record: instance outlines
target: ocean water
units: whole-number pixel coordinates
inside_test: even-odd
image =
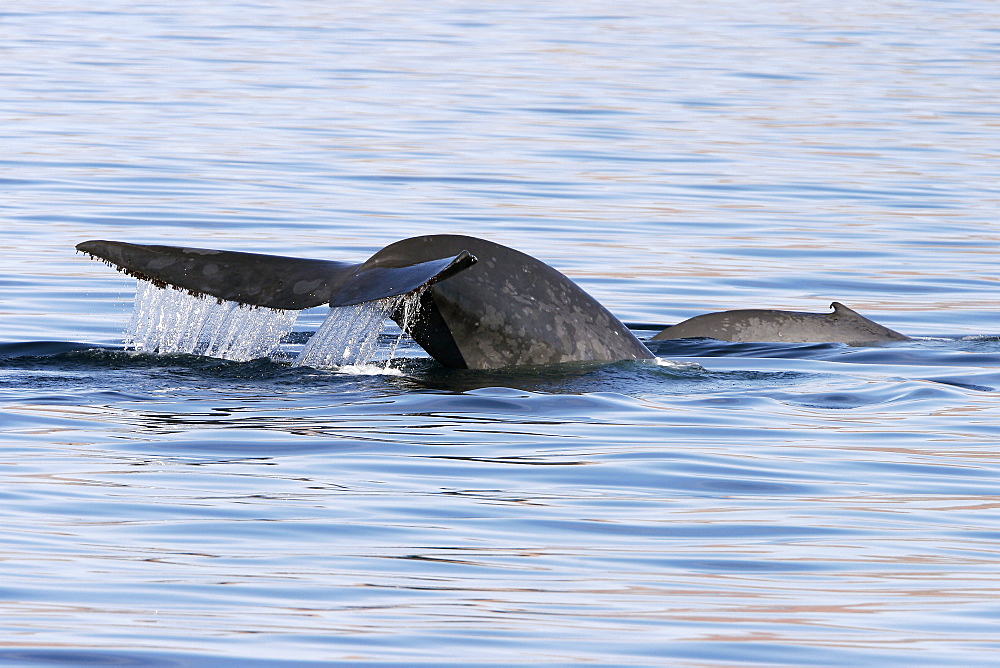
[[[1000,648],[1000,139],[1000,6],[989,0],[869,2],[570,2],[528,3],[7,1],[0,12],[0,252],[0,664],[10,665],[558,664],[716,666],[997,665]],[[444,369],[389,326],[371,341],[387,362],[359,365],[322,354],[292,363],[328,315],[322,308],[301,312],[277,355],[236,359],[125,348],[137,282],[73,251],[83,239],[112,239],[356,261],[399,238],[430,233],[472,234],[518,248],[564,271],[646,339],[662,325],[710,311],[749,307],[823,311],[835,299],[915,340],[881,347],[693,341],[650,343],[657,361],[487,372]]]

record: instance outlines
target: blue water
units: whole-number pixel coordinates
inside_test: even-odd
[[[1000,195],[997,111],[1000,107],[1000,7],[992,1],[615,3],[453,3],[13,2],[0,12],[0,166],[0,664],[293,665],[315,662],[738,665],[996,665],[1000,641]],[[737,344],[698,340],[650,344],[662,362],[492,372],[447,370],[404,340],[389,374],[123,351],[136,283],[72,249],[85,239],[116,239],[357,261],[397,239],[424,233],[471,233],[526,251],[570,275],[645,339],[660,325],[715,310],[753,306],[821,312],[835,299],[916,340],[872,349],[828,344]],[[323,323],[323,308],[298,317],[299,342]]]

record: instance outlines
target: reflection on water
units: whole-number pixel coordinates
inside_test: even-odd
[[[0,497],[3,503],[0,664],[275,665],[303,662],[560,663],[708,665],[993,665],[996,659],[1000,341],[997,337],[996,6],[981,1],[811,4],[747,2],[614,4],[593,0],[538,5],[242,3],[28,3],[13,1],[0,27],[5,47],[0,298]],[[753,307],[821,312],[834,299],[918,340],[873,348],[682,341],[649,343],[660,362],[481,372],[443,369],[391,328],[372,339],[374,353],[394,358],[379,374],[289,364],[327,317],[327,309],[307,310],[237,361],[186,354],[252,342],[244,319],[156,355],[122,350],[134,283],[72,252],[78,241],[101,238],[354,261],[400,238],[425,233],[470,233],[524,250],[570,275],[626,322],[668,324],[711,310]],[[277,359],[253,359],[278,345]]]

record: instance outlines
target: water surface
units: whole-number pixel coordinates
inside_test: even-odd
[[[996,109],[1000,13],[992,2],[674,3],[418,4],[15,2],[4,5],[0,178],[0,462],[2,481],[0,659],[4,664],[107,663],[158,665],[342,663],[559,663],[707,665],[992,665],[996,661],[1000,591],[1000,350]],[[661,325],[713,310],[748,307],[822,311],[835,299],[915,340],[882,347],[722,343],[704,340],[650,343],[659,361],[489,372],[446,370],[404,340],[389,371],[292,366],[286,358],[240,361],[123,351],[136,282],[72,251],[77,241],[106,238],[358,261],[396,239],[424,233],[471,233],[529,252],[571,276],[646,339]],[[287,348],[299,347],[327,315],[317,308],[300,314]]]

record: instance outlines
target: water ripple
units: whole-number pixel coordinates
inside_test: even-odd
[[[5,5],[1,178],[0,385],[3,665],[150,665],[481,664],[989,666],[996,663],[1000,341],[997,328],[996,7],[983,1],[811,4],[752,2],[614,4],[592,0],[525,5],[349,3],[236,3]],[[306,311],[269,358],[241,361],[121,349],[135,288],[128,279],[73,254],[75,242],[105,238],[355,261],[404,236],[448,232],[472,233],[524,250],[563,271],[626,322],[670,324],[703,312],[750,307],[819,312],[835,299],[915,339],[881,347],[688,340],[648,344],[662,361],[479,372],[444,369],[405,340],[387,374],[291,366],[326,314]]]

